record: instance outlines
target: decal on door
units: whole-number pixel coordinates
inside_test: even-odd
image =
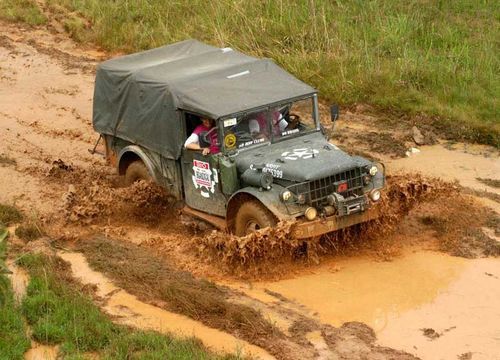
[[[210,193],[214,194],[215,190],[215,186],[218,182],[218,177],[216,169],[210,169],[210,163],[198,160],[193,160],[193,175],[192,177],[193,183],[196,189],[200,189],[200,193],[203,197],[208,198],[210,197]]]

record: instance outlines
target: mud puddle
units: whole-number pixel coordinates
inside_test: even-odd
[[[441,144],[419,147],[420,153],[413,154],[409,157],[394,160],[390,159],[385,160],[389,172],[399,171],[408,172],[420,172],[429,176],[439,177],[444,180],[451,181],[457,180],[463,186],[478,190],[486,190],[500,195],[500,189],[487,185],[477,179],[482,178],[498,180],[500,175],[500,164],[498,151],[492,148],[487,146],[464,144],[458,143],[458,144],[447,146]]]
[[[295,309],[301,308],[304,313],[318,317],[322,322],[337,326],[349,321],[357,321],[365,323],[372,327],[377,335],[380,345],[401,349],[424,359],[455,358],[463,353],[474,352],[474,358],[493,359],[500,349],[500,334],[498,327],[500,316],[498,301],[500,294],[500,259],[468,260],[434,252],[418,251],[389,262],[377,262],[364,258],[348,259],[327,262],[313,273],[291,279],[274,282],[230,285],[265,302],[277,302],[278,298],[268,295],[273,293],[288,299]],[[439,337],[433,341],[425,336],[423,329],[434,329]]]
[[[29,277],[26,271],[16,265],[14,261],[8,259],[7,264],[7,268],[13,273],[9,276],[11,281],[12,287],[16,301],[19,303],[21,302],[26,293],[26,291],[29,281]]]
[[[223,332],[208,327],[200,323],[183,316],[167,311],[140,301],[134,296],[119,288],[103,275],[91,269],[83,255],[79,253],[58,252],[61,258],[70,263],[73,275],[85,284],[91,284],[96,286],[98,296],[104,299],[103,309],[109,314],[116,317],[118,322],[142,329],[153,330],[164,333],[173,333],[180,336],[187,337],[193,336],[201,340],[204,345],[216,352],[231,353],[238,353],[245,356],[251,356],[261,359],[274,359],[266,351]]]
[[[377,333],[379,343],[385,346],[395,346],[424,359],[454,359],[461,355],[465,358],[471,358],[475,360],[499,358],[500,350],[500,309],[499,305],[500,293],[500,261],[496,259],[479,259],[467,262],[466,266],[456,279],[446,289],[442,289],[432,302],[427,303],[419,307],[402,313],[398,316],[389,318],[385,327]]]

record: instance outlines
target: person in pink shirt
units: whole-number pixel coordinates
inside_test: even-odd
[[[186,141],[184,145],[185,149],[196,150],[202,150],[202,155],[214,154],[219,153],[220,149],[217,143],[217,132],[215,129],[208,135],[210,142],[210,146],[205,148],[201,148],[200,143],[200,138],[202,132],[207,132],[215,127],[215,121],[212,119],[202,118],[202,124],[198,125],[191,134]]]
[[[250,120],[249,125],[250,133],[256,134],[260,134],[268,138],[269,138],[268,128],[267,123],[267,117],[266,119],[267,112],[260,112],[255,119]],[[272,118],[272,127],[274,136],[280,136],[283,131],[285,130],[288,125],[287,121],[283,117],[280,111],[274,108],[271,112]]]

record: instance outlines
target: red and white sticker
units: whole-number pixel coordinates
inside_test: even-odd
[[[206,187],[208,188],[212,186],[211,176],[212,174],[209,163],[197,160],[193,160],[194,181],[197,185]]]

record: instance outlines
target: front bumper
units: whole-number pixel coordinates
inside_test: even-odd
[[[330,232],[349,227],[356,224],[366,222],[378,218],[380,214],[379,207],[375,205],[362,212],[343,216],[335,215],[311,221],[303,220],[299,220],[294,226],[292,230],[292,234],[294,238],[301,239],[319,236]]]

